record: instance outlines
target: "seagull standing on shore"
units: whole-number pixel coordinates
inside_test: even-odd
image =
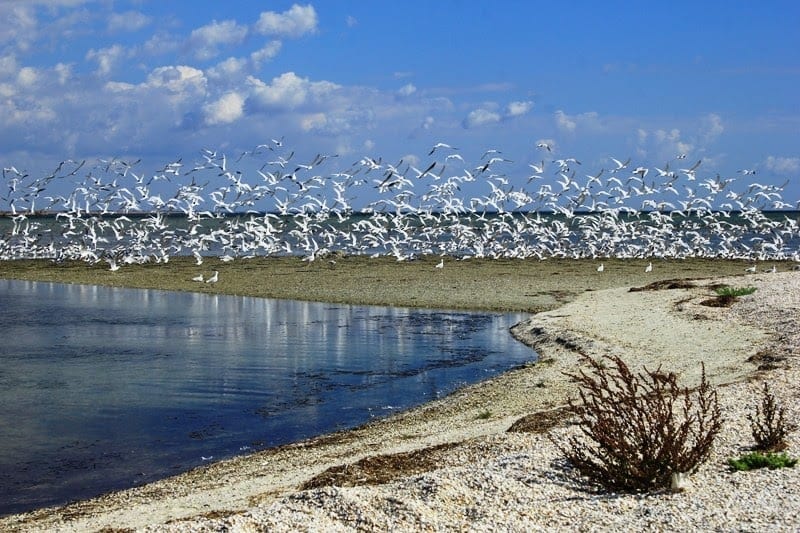
[[[213,275],[206,280],[205,279],[205,283],[216,283],[218,280],[218,271],[214,270]]]
[[[645,269],[645,273],[647,273],[652,272],[653,268],[652,262],[649,262],[646,268]]]
[[[603,272],[604,270],[604,264],[602,263],[596,268],[597,272]]]

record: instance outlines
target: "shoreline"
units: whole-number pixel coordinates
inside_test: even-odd
[[[698,378],[699,359],[715,353],[714,361],[706,362],[706,371],[714,383],[740,383],[753,375],[759,365],[745,361],[771,342],[775,334],[731,318],[731,310],[698,306],[697,300],[708,296],[707,280],[701,280],[693,288],[629,293],[628,287],[586,291],[562,305],[536,315],[511,329],[513,335],[535,349],[541,358],[537,363],[519,368],[414,409],[349,430],[213,464],[165,480],[83,502],[0,518],[0,527],[21,530],[96,530],[105,527],[171,527],[205,528],[220,520],[235,521],[258,510],[284,505],[300,488],[316,479],[321,491],[327,491],[323,474],[332,475],[344,465],[370,464],[370,459],[383,458],[384,482],[400,483],[419,472],[402,461],[403,456],[416,454],[414,462],[428,465],[424,472],[450,464],[446,454],[472,444],[501,438],[514,423],[534,413],[556,413],[548,423],[547,416],[538,416],[539,429],[564,424],[564,414],[557,414],[572,389],[561,372],[574,369],[580,351],[592,354],[618,353],[634,368],[644,364],[664,363],[665,369],[679,372],[682,383]],[[775,277],[756,275],[745,279],[765,283],[782,278],[798,279],[788,272]],[[675,340],[700,339],[694,346],[675,351]],[[371,476],[382,469],[373,465]],[[434,462],[420,461],[425,455]],[[649,331],[646,324],[657,324]]]

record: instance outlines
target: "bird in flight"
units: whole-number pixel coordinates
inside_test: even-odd
[[[458,148],[457,148],[445,143],[440,142],[435,144],[428,154],[429,156],[433,154],[437,149],[442,148],[447,149],[458,150]]]

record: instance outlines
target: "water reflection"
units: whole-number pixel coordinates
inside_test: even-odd
[[[506,330],[525,315],[451,312],[322,304],[290,301],[0,280],[0,427],[0,515],[81,498],[151,480],[196,466],[206,458],[218,459],[248,450],[277,445],[357,424],[430,399],[533,358],[533,352],[513,339]]]

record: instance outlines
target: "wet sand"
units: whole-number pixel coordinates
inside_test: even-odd
[[[173,258],[166,264],[130,265],[112,273],[105,262],[94,265],[78,262],[58,264],[48,261],[0,261],[0,278],[144,288],[342,303],[456,309],[539,312],[551,309],[572,300],[582,292],[616,287],[642,285],[658,279],[715,277],[744,274],[745,261],[698,259],[653,261],[653,272],[644,272],[648,260],[551,260],[473,259],[462,261],[445,258],[444,268],[435,269],[440,257],[428,257],[413,261],[399,262],[390,257],[372,258],[361,256],[333,257],[306,262],[296,257],[243,259],[225,263],[216,258],[207,258],[202,265],[196,265],[193,258]],[[192,278],[201,274],[208,278],[214,270],[219,271],[219,281],[214,284],[193,282]],[[779,263],[768,262],[760,267],[767,268]],[[602,262],[605,271],[596,272]]]
[[[645,261],[606,261],[603,273],[596,272],[599,261],[446,261],[444,269],[434,269],[438,257],[401,264],[387,259],[337,258],[335,265],[323,260],[311,264],[290,258],[235,261],[223,264],[211,259],[199,267],[188,260],[129,268],[116,272],[81,264],[57,265],[36,262],[0,263],[0,277],[171,289],[366,304],[527,311],[539,313],[513,330],[515,336],[538,350],[540,361],[462,390],[440,400],[360,428],[217,463],[145,486],[65,506],[0,519],[0,529],[87,531],[107,527],[128,528],[232,516],[308,487],[387,481],[445,464],[449,448],[483,437],[502,434],[517,423],[539,432],[563,421],[565,400],[574,391],[562,372],[575,369],[579,353],[618,353],[633,366],[662,364],[689,382],[696,380],[701,360],[716,384],[741,380],[756,370],[757,364],[746,361],[770,340],[770,332],[729,320],[725,310],[698,305],[711,294],[708,278],[743,274],[747,263],[736,261],[687,260],[655,262],[652,273],[644,273]],[[640,287],[661,279],[698,279],[684,289],[630,292],[629,287]],[[220,283],[201,285],[190,281],[195,274],[220,270]],[[749,278],[735,278],[727,282],[746,285]]]

